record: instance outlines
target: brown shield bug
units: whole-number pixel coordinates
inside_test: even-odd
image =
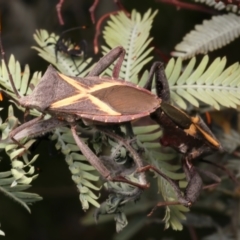
[[[15,86],[9,70],[9,79],[13,89],[18,99],[18,103],[27,109],[34,108],[43,113],[41,116],[23,124],[14,130],[11,134],[12,140],[20,132],[27,128],[34,128],[35,124],[42,120],[45,114],[50,114],[52,117],[62,121],[67,125],[71,126],[72,134],[78,146],[83,154],[105,179],[114,181],[129,182],[121,176],[112,178],[110,172],[101,161],[83,141],[78,136],[76,129],[76,125],[78,120],[92,121],[97,125],[108,123],[117,124],[130,121],[148,115],[159,107],[162,101],[158,97],[147,90],[136,85],[118,79],[120,69],[126,51],[121,47],[116,47],[103,57],[95,66],[86,77],[82,78],[78,77],[71,77],[59,73],[50,65],[38,84],[30,95],[26,96],[20,96]],[[142,161],[138,154],[125,139],[123,139],[108,131],[103,132],[117,141],[120,141],[132,155],[138,169],[143,166]],[[115,61],[117,60],[113,70],[112,78],[98,76]],[[142,178],[142,184],[130,183],[138,187],[146,188],[147,186],[144,175]],[[0,46],[4,58],[4,53],[1,42]],[[39,125],[37,131],[39,132]]]

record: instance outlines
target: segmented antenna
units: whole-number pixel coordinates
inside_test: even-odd
[[[5,52],[3,48],[2,39],[2,34],[1,23],[0,25],[0,48],[2,59],[2,63],[6,63],[5,64],[9,78],[10,83],[15,94],[16,94],[17,98],[21,98],[21,97],[18,91],[17,90],[13,80],[12,75],[10,72],[6,59]]]
[[[79,29],[85,29],[88,27],[84,25],[82,26],[74,27],[66,30],[61,33],[61,36],[63,34],[64,35],[66,33]]]

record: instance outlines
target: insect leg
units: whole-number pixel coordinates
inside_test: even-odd
[[[18,141],[26,137],[31,138],[39,136],[49,132],[59,127],[67,125],[67,123],[54,118],[49,118],[51,119],[44,120],[37,122],[31,126],[26,126],[25,124],[25,128],[21,130],[17,131],[17,133],[14,133],[14,139]]]
[[[180,189],[177,183],[166,175],[159,170],[159,169],[152,165],[148,165],[138,169],[138,172],[143,172],[151,169],[155,171],[156,172],[167,181],[171,185],[175,192],[179,201],[175,202],[178,204],[189,205],[189,204],[183,197]],[[165,205],[170,205],[168,204],[166,204],[162,203]],[[177,204],[169,204],[171,205],[175,205]],[[167,201],[166,203],[168,203]]]
[[[85,40],[81,40],[80,43],[80,48],[82,52],[84,60],[86,59],[87,55],[88,44],[87,43]]]
[[[188,184],[185,190],[185,199],[189,202],[189,206],[191,206],[196,201],[199,196],[202,189],[203,185],[202,179],[197,170],[191,163],[186,160],[186,158],[183,158],[182,163],[183,169],[185,173]]]
[[[132,182],[121,176],[113,177],[111,177],[111,172],[106,168],[102,162],[93,152],[78,136],[76,130],[76,126],[73,126],[72,124],[71,128],[72,134],[76,142],[76,143],[80,150],[87,159],[91,165],[95,167],[98,172],[106,179],[109,181],[118,182],[123,182],[143,189],[147,187],[144,185],[133,182]]]
[[[218,168],[219,168],[226,173],[233,182],[239,186],[240,186],[240,183],[231,171],[224,166],[220,164],[215,163],[205,159],[201,159],[200,161],[210,164]]]
[[[159,207],[163,206],[180,205],[180,204],[189,207],[196,201],[199,195],[202,188],[202,180],[200,176],[194,167],[192,165],[190,169],[189,166],[186,161],[183,161],[183,166],[186,177],[189,183],[188,184],[185,191],[185,194],[183,195],[177,183],[163,173],[158,169],[152,165],[148,165],[138,170],[139,171],[145,171],[151,169],[158,173],[161,176],[171,185],[176,195],[178,200],[176,201],[169,201],[161,202],[157,203],[157,204],[147,216],[151,216],[155,210]]]
[[[102,127],[98,126],[97,125],[97,129],[105,134],[111,138],[112,138],[125,147],[131,154],[138,169],[143,167],[143,162],[138,153],[133,148],[129,143],[129,141],[108,130],[101,126]],[[147,183],[145,174],[142,172],[139,178],[142,185],[142,187],[147,188],[149,187],[149,184]],[[131,139],[130,141],[132,141]]]
[[[76,130],[76,126],[71,126],[71,128],[72,134],[76,142],[76,143],[85,157],[87,158],[91,165],[95,167],[98,172],[106,179],[109,179],[110,175],[110,173],[108,169],[106,168],[100,160],[92,151],[84,142],[85,141],[81,140],[82,139],[78,137]]]
[[[2,37],[1,35],[2,33],[0,28],[0,49],[3,61],[4,62],[9,76],[9,80],[13,90],[17,97],[18,98],[20,98],[21,97],[19,93],[20,92],[18,92],[13,80],[12,75],[10,72],[6,59],[5,54],[5,50],[4,52],[2,41]]]
[[[9,135],[12,140],[13,138],[13,142],[14,140],[16,141],[18,140],[14,139],[14,136],[21,131],[26,128],[28,128],[32,126],[38,122],[43,119],[44,115],[42,115],[29,121],[21,125],[12,131],[11,131]]]
[[[25,149],[24,152],[20,153],[23,154],[25,152],[27,152],[27,150],[24,145],[22,145],[16,138],[15,140],[15,135],[20,132],[26,128],[33,126],[35,124],[40,121],[43,117],[43,115],[40,116],[32,120],[25,123],[11,131],[9,135],[10,139],[15,143],[21,148],[24,148]]]
[[[168,81],[165,74],[164,65],[162,62],[154,62],[150,70],[149,76],[147,81],[144,87],[150,91],[151,91],[153,78],[154,74],[155,74],[156,89],[158,97],[162,99],[165,102],[169,103],[170,101],[170,92],[169,88]]]
[[[198,171],[214,181],[214,183],[206,185],[205,187],[204,185],[202,189],[213,189],[217,187],[221,182],[221,178],[220,178],[216,175],[213,173],[212,172],[200,169],[198,169]]]
[[[123,47],[119,46],[113,49],[99,60],[93,69],[89,72],[88,76],[96,76],[100,75],[105,69],[107,69],[117,58],[118,60],[114,67],[112,77],[114,78],[118,78],[122,63],[124,59],[125,54],[125,50]]]
[[[126,122],[122,124],[125,126],[126,131],[126,135],[130,137],[130,138],[134,138],[135,137],[134,134],[131,122]]]
[[[149,216],[151,216],[156,209],[158,207],[165,206],[178,205],[180,204],[189,207],[196,201],[200,194],[202,187],[202,180],[200,176],[194,166],[189,167],[186,163],[186,161],[183,161],[183,166],[186,177],[188,181],[188,184],[185,190],[184,196],[183,196],[179,187],[179,186],[165,175],[155,168],[156,169],[152,169],[156,171],[169,182],[173,188],[177,196],[178,200],[176,201],[171,201],[161,202],[156,205],[148,215]]]

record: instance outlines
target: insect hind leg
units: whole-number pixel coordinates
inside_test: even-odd
[[[81,138],[79,138],[76,131],[76,127],[75,125],[71,125],[71,129],[73,137],[77,145],[82,153],[87,159],[91,165],[95,167],[96,169],[106,180],[116,182],[121,182],[129,184],[139,188],[144,189],[148,187],[148,186],[140,184],[130,181],[124,177],[122,176],[111,177],[111,173],[105,166],[102,162],[88,146],[84,142]]]
[[[25,150],[20,154],[22,155],[26,152],[28,152],[27,148],[17,140],[14,137],[20,132],[24,129],[35,125],[35,124],[43,119],[44,115],[42,115],[29,121],[16,128],[10,132],[9,136],[12,141],[17,144],[20,148],[24,148]],[[20,156],[19,154],[18,156]]]

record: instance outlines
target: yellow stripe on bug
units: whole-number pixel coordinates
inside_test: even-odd
[[[73,79],[62,74],[58,73],[61,78],[74,87],[82,93],[87,93],[88,88],[87,90],[86,87],[82,87],[80,83],[80,82],[77,81]]]
[[[61,78],[74,87],[82,93],[93,93],[93,92],[107,88],[118,85],[122,85],[122,83],[120,81],[119,83],[115,81],[113,82],[105,82],[98,84],[97,84],[90,88],[83,85],[79,82],[69,77],[62,74],[58,73]]]
[[[192,122],[193,122],[196,127],[202,134],[208,142],[212,144],[213,146],[218,147],[220,146],[220,143],[215,139],[207,132],[200,126],[197,124],[200,122],[200,118],[197,116],[193,117],[191,117]]]
[[[115,83],[111,82],[105,82],[103,83],[102,83],[95,85],[92,87],[91,88],[89,92],[93,93],[93,92],[107,88],[109,88],[113,86],[122,85],[123,85],[122,83],[114,82]]]
[[[89,94],[85,94],[80,93],[70,97],[63,99],[52,104],[50,106],[51,109],[55,108],[60,108],[65,106],[69,106],[72,104],[79,102],[84,98],[86,98],[92,102],[92,104],[96,106],[99,110],[108,115],[117,116],[121,115],[122,114],[114,110],[107,104],[95,97]]]
[[[87,94],[83,93],[83,94],[81,93],[79,94],[77,94],[73,96],[66,98],[65,98],[54,103],[50,105],[50,108],[58,108],[68,105],[72,104],[79,101],[80,100],[87,96]]]
[[[213,145],[213,146],[218,147],[220,146],[220,143],[216,140],[210,135],[200,127],[197,125],[195,125],[197,128],[203,135],[207,141]]]
[[[61,100],[54,103],[50,105],[50,108],[59,108],[73,104],[77,102],[80,102],[83,98],[87,98],[95,106],[101,111],[107,115],[118,116],[122,115],[106,103],[93,96],[92,93],[103,89],[118,85],[121,85],[121,83],[111,82],[104,82],[100,84],[95,85],[91,88],[87,88],[82,85],[81,84],[81,83],[69,77],[62,74],[58,73],[61,78],[65,81],[71,85],[76,89],[76,93],[75,95]]]
[[[122,114],[118,112],[113,110],[110,106],[97,98],[91,95],[88,95],[88,99],[95,105],[99,108],[99,110],[103,111],[104,112],[108,115],[114,116],[118,116]]]

